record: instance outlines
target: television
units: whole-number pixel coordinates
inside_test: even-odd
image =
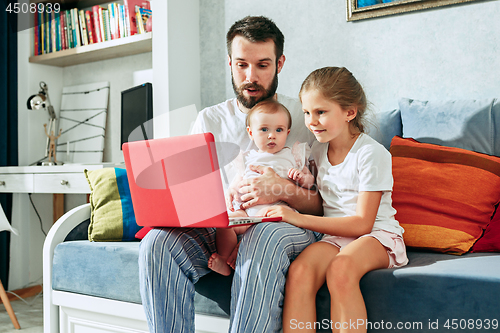
[[[144,83],[121,92],[121,142],[120,147],[126,142],[144,140],[153,138],[153,121],[149,121],[153,119],[153,102],[152,83]]]

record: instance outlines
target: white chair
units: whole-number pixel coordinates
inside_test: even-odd
[[[0,297],[13,324],[16,330],[21,328],[11,305],[8,297],[2,283],[0,282]],[[9,231],[17,235],[18,234],[16,229],[12,228],[10,224],[7,219],[2,207],[0,206],[0,231],[5,231],[3,230]]]

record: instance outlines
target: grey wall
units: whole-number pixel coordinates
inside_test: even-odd
[[[355,22],[346,22],[346,0],[340,0],[254,0],[250,6],[247,2],[228,0],[222,6],[222,1],[210,1],[200,0],[201,29],[202,49],[202,105],[207,106],[233,97],[226,57],[221,55],[221,42],[224,49],[224,34],[233,22],[247,15],[264,15],[273,19],[285,35],[285,66],[279,77],[279,92],[296,97],[302,81],[312,70],[325,66],[344,66],[351,70],[363,85],[375,112],[397,107],[397,100],[402,97],[418,99],[451,99],[500,97],[500,56],[499,52],[500,36],[500,1],[482,1]],[[221,26],[222,15],[225,24],[223,32]],[[225,96],[222,90],[220,86],[225,86]]]

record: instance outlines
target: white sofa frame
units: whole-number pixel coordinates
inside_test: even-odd
[[[75,208],[63,215],[51,228],[46,238],[43,249],[43,299],[44,333],[70,333],[81,332],[104,333],[148,333],[146,318],[141,304],[130,303],[68,292],[57,291],[52,289],[52,275],[54,248],[62,242],[71,231],[82,222],[90,217],[90,203]],[[219,317],[195,314],[196,333],[219,333],[228,332],[229,326],[229,319]]]

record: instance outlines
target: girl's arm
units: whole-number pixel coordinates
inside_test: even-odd
[[[356,214],[352,216],[340,217],[324,217],[301,214],[291,210],[285,207],[275,206],[270,207],[267,211],[266,216],[271,217],[281,216],[283,221],[302,228],[326,234],[347,237],[358,237],[362,235],[370,233],[373,227],[377,213],[379,208],[382,195],[382,191],[373,192],[363,191],[359,193],[357,205]]]

